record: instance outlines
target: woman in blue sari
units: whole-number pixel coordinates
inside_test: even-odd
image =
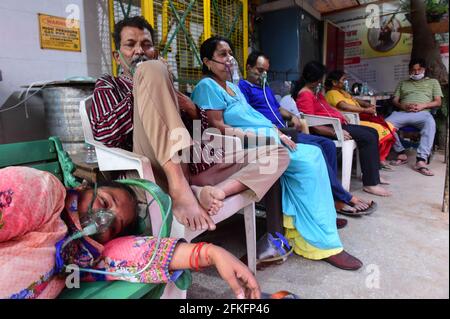
[[[296,144],[287,136],[278,131],[276,127],[260,113],[249,105],[237,86],[227,81],[230,77],[231,62],[233,58],[232,46],[229,40],[215,36],[205,41],[201,47],[201,56],[203,63],[203,73],[207,76],[198,83],[192,94],[193,102],[206,111],[210,125],[219,129],[223,133],[227,132],[240,137],[252,137],[264,135],[277,143],[281,143],[289,149],[291,161],[285,173],[281,176],[282,194],[282,202],[284,217],[284,225],[287,230],[287,237],[291,239],[294,245],[294,252],[306,258],[316,260],[324,260],[339,268],[349,270],[356,270],[362,266],[362,262],[344,251],[337,231],[336,220],[336,214],[326,164],[321,151],[318,147],[304,144]]]

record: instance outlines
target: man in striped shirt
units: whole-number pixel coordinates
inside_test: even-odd
[[[252,151],[239,150],[226,155],[222,162],[214,163],[217,158],[215,153],[211,164],[209,157],[201,156],[201,163],[185,165],[179,162],[178,154],[190,148],[192,154],[196,152],[196,142],[192,140],[179,112],[181,108],[191,119],[203,118],[202,125],[203,129],[207,123],[202,114],[188,98],[175,90],[166,65],[159,61],[150,61],[158,58],[153,45],[153,29],[143,17],[125,18],[116,24],[114,38],[117,50],[113,54],[123,73],[117,78],[107,75],[98,79],[94,92],[94,101],[91,112],[91,124],[95,138],[110,147],[124,148],[149,158],[157,184],[170,195],[173,201],[173,213],[179,222],[193,230],[208,229],[215,230],[215,224],[211,218],[223,205],[223,200],[228,196],[248,190],[250,195],[259,201],[287,167],[289,158],[286,150],[278,145],[272,145],[256,148]],[[199,185],[192,189],[189,185]],[[201,145],[202,154],[205,148]],[[207,148],[206,153],[212,153]]]
[[[434,176],[433,172],[427,167],[427,162],[431,153],[434,141],[436,129],[435,121],[430,110],[441,106],[442,91],[439,82],[435,79],[425,77],[426,67],[425,59],[412,59],[409,64],[410,78],[399,83],[394,94],[393,104],[401,110],[392,113],[386,120],[394,125],[397,129],[407,126],[413,126],[420,129],[421,136],[419,146],[417,150],[416,163],[413,169],[426,176]],[[391,164],[398,165],[407,163],[407,156],[398,136],[396,134],[396,141],[394,145],[394,149],[398,154],[397,160]]]

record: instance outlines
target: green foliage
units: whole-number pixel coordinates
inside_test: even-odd
[[[425,6],[426,4],[426,9],[427,17],[429,20],[434,18],[434,21],[436,16],[441,17],[448,12],[448,8],[449,2],[448,0],[424,0]],[[410,11],[410,0],[401,0],[400,3],[400,8],[404,11]]]

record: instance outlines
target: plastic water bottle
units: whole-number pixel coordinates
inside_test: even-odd
[[[239,66],[237,60],[233,57],[231,57],[231,62],[232,80],[233,84],[234,84],[237,86],[240,80],[239,70]]]
[[[93,164],[98,162],[96,155],[95,148],[94,146],[86,143],[85,146],[86,152],[85,163],[89,164]]]
[[[366,85],[366,82],[363,82],[363,85],[362,83],[361,88],[360,95],[363,96],[365,95],[366,87],[367,83]]]

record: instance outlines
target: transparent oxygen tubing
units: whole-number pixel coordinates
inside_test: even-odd
[[[150,267],[154,260],[159,249],[161,241],[161,235],[164,227],[161,227],[157,240],[153,254],[150,260],[145,267],[138,271],[132,273],[124,272],[110,272],[92,269],[73,267],[69,265],[66,266],[67,269],[77,270],[85,272],[93,273],[98,274],[116,276],[118,277],[123,276],[128,276],[133,277],[138,275],[146,271]],[[71,241],[80,238],[84,236],[88,236],[97,233],[97,229],[96,225],[91,224],[83,229],[83,230],[73,235],[63,244],[62,249]],[[169,210],[172,205],[171,199],[169,198],[170,203],[169,204],[164,218],[162,224],[166,222],[169,215]]]
[[[277,120],[281,125],[284,129],[286,126],[283,122],[282,123],[276,114],[275,113],[271,105],[268,100],[266,93],[266,87],[267,77],[267,73],[265,72],[264,71],[262,76],[263,84],[263,91],[266,102],[270,109],[272,113]]]

